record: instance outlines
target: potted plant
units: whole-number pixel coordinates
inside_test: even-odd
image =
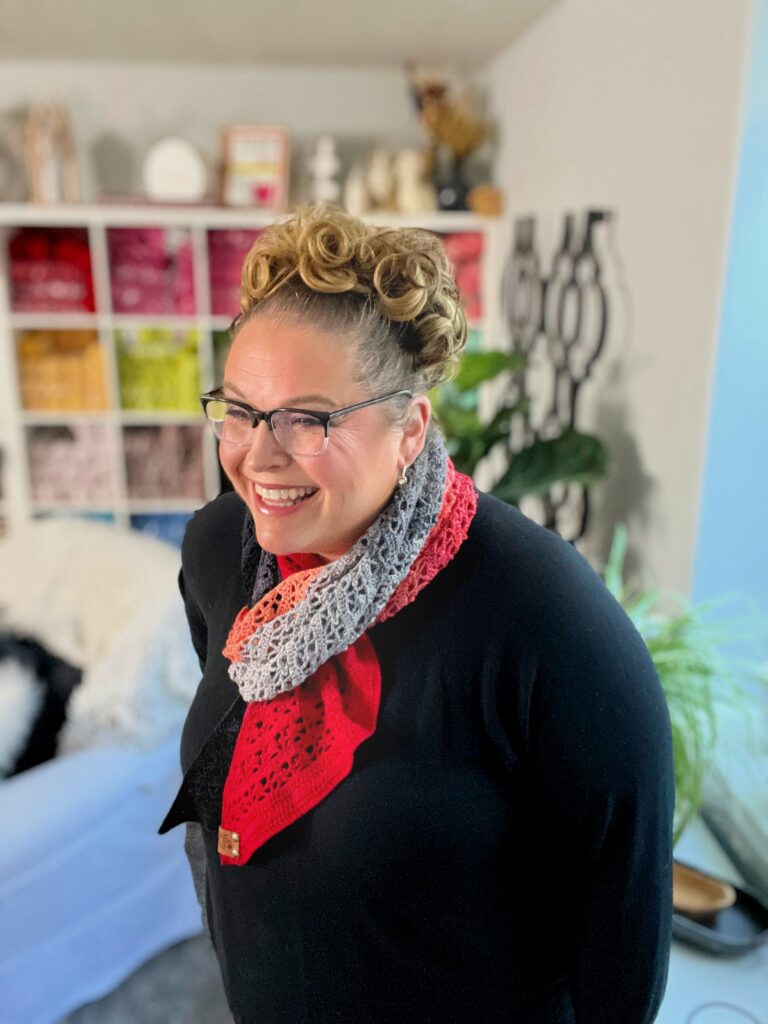
[[[667,701],[671,723],[675,764],[676,803],[673,842],[677,842],[684,830],[700,810],[706,774],[713,762],[718,736],[718,712],[727,707],[739,709],[749,722],[751,684],[766,685],[768,679],[748,665],[738,667],[721,652],[721,646],[738,637],[722,623],[709,616],[719,602],[713,601],[696,605],[681,595],[651,587],[629,588],[622,579],[628,532],[622,523],[616,527],[608,561],[602,575],[608,589],[619,602],[643,638],[652,658]],[[662,606],[677,605],[674,611],[661,611]]]
[[[457,469],[471,476],[481,460],[500,444],[508,444],[513,418],[527,410],[525,401],[502,405],[486,423],[481,420],[476,409],[476,389],[506,372],[518,372],[526,366],[526,357],[518,353],[490,350],[465,353],[454,379],[431,390],[429,394],[435,417],[445,433],[447,448]],[[605,476],[608,459],[607,450],[597,437],[574,430],[566,430],[559,437],[535,441],[515,452],[508,452],[506,469],[491,489],[491,493],[508,503],[517,505],[523,495],[544,495],[556,483],[589,485]]]

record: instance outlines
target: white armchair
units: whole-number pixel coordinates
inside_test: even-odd
[[[0,845],[0,902],[4,925],[0,933],[0,1024],[53,1024],[82,1004],[104,996],[146,960],[167,946],[201,932],[201,916],[183,846],[183,831],[159,836],[156,831],[181,782],[178,737],[200,674],[177,586],[180,555],[177,547],[153,537],[100,523],[74,520],[46,520],[33,523],[0,541],[0,624],[32,636],[48,649],[83,669],[83,679],[73,692],[55,758],[0,782],[0,813],[6,841]]]

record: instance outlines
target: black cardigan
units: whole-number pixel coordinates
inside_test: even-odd
[[[179,582],[203,675],[184,727],[180,751],[184,781],[159,831],[183,822],[200,822],[207,863],[205,894],[208,918],[230,1007],[238,1024],[651,1024],[665,992],[671,938],[673,759],[668,709],[653,663],[638,632],[577,549],[483,491],[467,539],[452,562],[402,612],[368,631],[382,666],[382,691],[377,730],[356,752],[352,772],[319,805],[265,843],[244,867],[220,866],[216,845],[222,787],[245,708],[221,652],[235,615],[251,598],[254,562],[241,563],[244,515],[250,515],[240,497],[229,491],[196,512],[185,533]]]

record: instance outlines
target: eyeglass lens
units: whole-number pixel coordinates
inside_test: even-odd
[[[282,447],[293,454],[304,455],[318,454],[323,450],[325,442],[325,430],[321,421],[307,414],[280,411],[272,416],[272,424],[275,437]],[[249,415],[244,409],[222,400],[208,401],[206,408],[206,415],[216,437],[224,442],[239,445],[250,445],[253,440],[253,428]]]

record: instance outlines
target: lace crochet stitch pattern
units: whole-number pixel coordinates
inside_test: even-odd
[[[435,565],[442,567],[451,560],[467,535],[470,523],[476,511],[477,495],[470,477],[457,473],[452,463],[449,463],[446,484],[446,490],[438,522],[429,535],[424,547],[414,563],[410,572],[401,582],[377,620],[382,623],[413,600],[419,592],[435,575]]]
[[[253,608],[243,607],[235,618],[222,653],[231,660],[237,660],[241,657],[242,646],[261,625],[272,620],[294,606],[303,599],[313,578],[321,571],[322,565],[292,574],[268,592]]]

